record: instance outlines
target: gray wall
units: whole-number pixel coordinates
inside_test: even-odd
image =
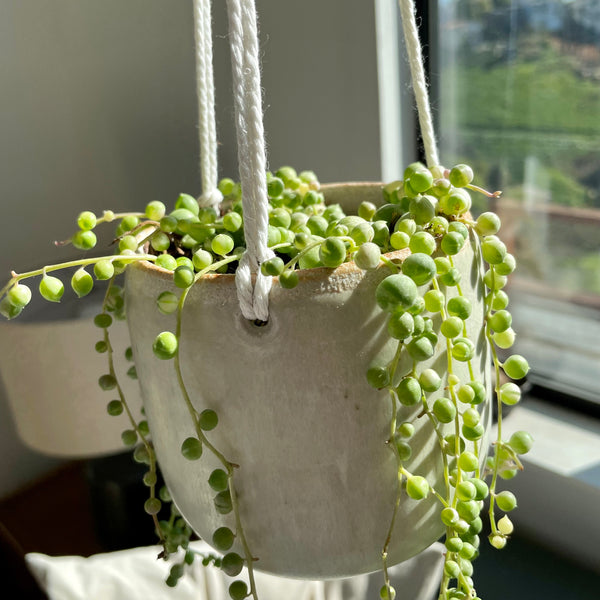
[[[0,15],[0,203],[5,212],[0,238],[0,271],[2,283],[12,268],[22,271],[72,256],[72,249],[54,249],[50,241],[71,235],[75,216],[82,210],[140,208],[152,198],[171,203],[179,192],[199,193],[191,0],[1,0]],[[380,173],[375,32],[373,3],[362,0],[257,0],[261,27],[265,116],[269,160],[273,169],[287,162],[301,169],[315,169],[323,181],[379,179]],[[235,175],[236,151],[233,135],[230,62],[223,0],[215,2],[215,74],[217,89],[221,175]],[[5,495],[56,463],[26,449],[17,438],[0,385],[0,496]]]

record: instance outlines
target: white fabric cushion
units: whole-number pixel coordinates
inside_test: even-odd
[[[174,589],[167,587],[165,581],[172,563],[157,559],[160,547],[153,546],[97,555],[86,558],[75,556],[53,557],[38,553],[27,554],[26,559],[29,569],[51,600],[159,600],[164,597],[173,600],[229,600],[228,587],[233,580],[214,567],[202,567],[197,560]],[[286,579],[256,572],[256,583],[260,600],[371,600],[378,597],[378,592],[383,582],[381,573],[358,576],[348,579],[329,581],[311,581]],[[436,543],[419,555],[389,570],[392,583],[401,598],[413,600],[432,600],[439,584],[443,558],[443,545]],[[191,547],[198,552],[215,553],[204,542],[194,542]]]

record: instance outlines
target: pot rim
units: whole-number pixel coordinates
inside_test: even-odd
[[[311,282],[333,277],[347,278],[349,276],[364,273],[353,261],[348,261],[335,268],[325,267],[318,267],[307,269],[296,269],[300,282]],[[346,189],[357,191],[365,188],[372,193],[383,188],[383,182],[344,182],[323,184],[320,188],[325,194]],[[151,273],[167,281],[172,281],[173,272],[157,265],[153,261],[136,261],[131,265]],[[235,278],[235,273],[222,274],[214,273],[208,273],[201,277],[196,283],[204,282],[214,284],[231,285]],[[382,255],[389,259],[402,261],[412,253],[406,248],[401,250],[395,250]],[[279,276],[271,276],[274,282],[279,280]],[[253,272],[252,279],[257,276]]]

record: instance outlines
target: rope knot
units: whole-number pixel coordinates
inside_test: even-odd
[[[268,302],[269,293],[272,286],[273,277],[262,275],[259,262],[255,256],[246,250],[240,260],[236,273],[236,285],[241,312],[246,319],[254,321],[267,321],[269,317]],[[275,255],[272,250],[267,249],[261,253],[262,255],[262,262]],[[255,281],[253,286],[252,278],[253,272],[255,275]]]
[[[210,192],[205,192],[197,199],[200,207],[210,207],[214,208],[219,213],[219,207],[223,199],[223,195],[218,188],[214,187]]]

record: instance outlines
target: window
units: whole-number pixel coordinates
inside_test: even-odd
[[[482,194],[473,198],[475,213],[491,208],[501,214],[503,239],[518,258],[518,271],[511,279],[512,312],[518,334],[516,351],[526,355],[532,367],[531,381],[575,396],[600,403],[600,3],[596,0],[438,0],[430,17],[431,44],[430,48],[433,107],[436,112],[441,159],[448,167],[461,161],[472,165],[480,182],[491,190],[504,190],[503,198],[490,204]]]

